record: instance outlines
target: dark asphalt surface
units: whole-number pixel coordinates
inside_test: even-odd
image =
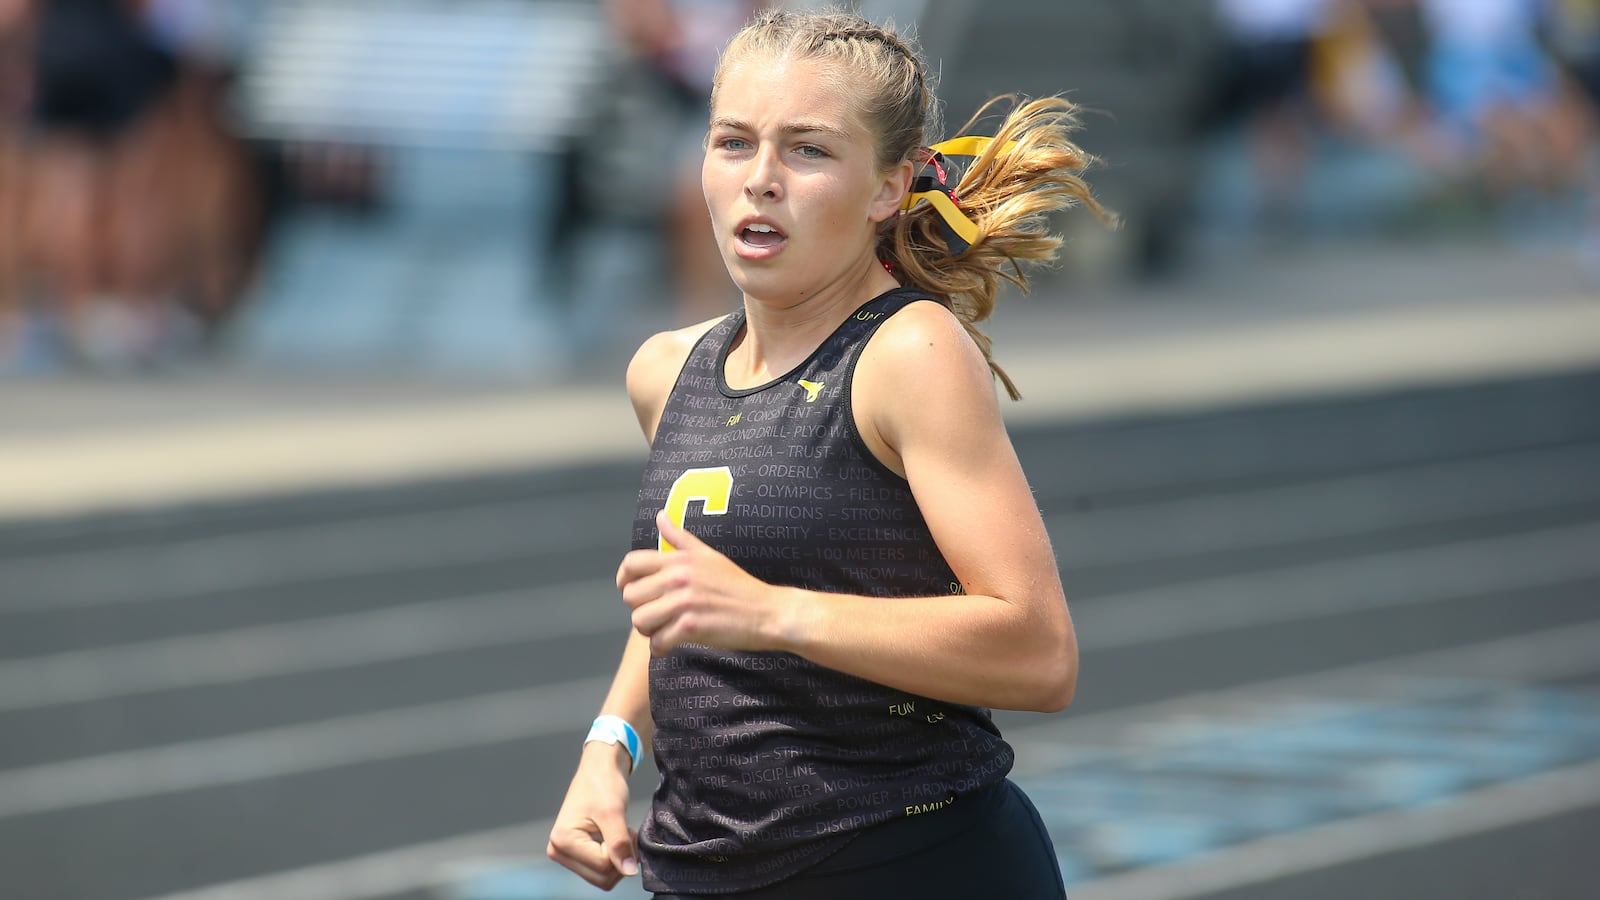
[[[471,887],[431,862],[415,863],[428,877],[360,882],[347,861],[398,849],[392,871],[404,873],[408,851],[465,835],[460,854],[542,858],[543,840],[494,830],[539,823],[556,812],[585,726],[622,645],[626,616],[608,581],[626,542],[637,469],[605,465],[438,484],[0,527],[0,897],[4,900],[150,900],[157,897],[469,897]],[[1378,674],[1338,694],[1344,704],[1382,704],[1441,677],[1407,674],[1426,654],[1520,637],[1514,664],[1464,655],[1446,675],[1476,692],[1544,690],[1600,710],[1600,644],[1585,658],[1550,643],[1600,623],[1600,372],[1162,417],[1016,429],[1014,437],[1051,529],[1084,649],[1078,700],[1064,716],[997,715],[1019,748],[1018,779],[1045,798],[1086,747],[1108,748],[1123,772],[1154,745],[1141,726],[1215,720],[1214,704],[1270,687],[1273,709],[1297,709],[1331,688],[1317,674],[1357,667]],[[1287,874],[1198,893],[1118,894],[1108,879],[1134,871],[1154,831],[1138,831],[1111,856],[1103,829],[1057,831],[1062,853],[1091,860],[1081,896],[1192,896],[1231,900],[1340,897],[1573,898],[1597,896],[1590,848],[1600,820],[1600,791],[1566,809],[1334,862],[1288,862]],[[1593,763],[1600,752],[1581,742],[1528,776]],[[261,879],[317,865],[297,886]],[[1600,733],[1600,719],[1576,718],[1572,734]],[[558,896],[532,877],[525,900]],[[242,893],[187,893],[239,881]],[[1048,822],[1071,817],[1039,800]],[[559,896],[586,896],[574,877]],[[1136,803],[1126,821],[1150,820]]]

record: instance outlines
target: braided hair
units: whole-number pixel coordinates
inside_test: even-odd
[[[1067,138],[1076,123],[1076,106],[1057,96],[1028,101],[1010,94],[990,100],[968,122],[963,132],[998,103],[1011,105],[991,144],[966,167],[954,189],[963,211],[977,227],[977,240],[953,253],[934,210],[923,204],[890,219],[879,228],[878,256],[902,282],[925,290],[953,310],[1013,400],[1021,397],[1014,383],[992,357],[990,340],[976,326],[991,316],[1002,279],[1025,293],[1028,279],[1022,266],[1053,262],[1063,240],[1049,230],[1048,213],[1081,203],[1109,224],[1116,218],[1096,201],[1081,174],[1093,160]],[[922,165],[930,139],[940,132],[940,108],[926,62],[916,45],[896,32],[852,13],[810,13],[770,10],[757,16],[731,40],[720,61],[713,88],[713,104],[729,66],[746,57],[821,59],[837,63],[835,78],[858,104],[862,117],[875,131],[877,164],[885,171],[907,160]]]

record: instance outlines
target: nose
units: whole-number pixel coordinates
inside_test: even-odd
[[[752,199],[759,197],[768,200],[780,200],[784,194],[781,179],[781,167],[773,150],[762,149],[753,156],[744,188],[745,195]]]

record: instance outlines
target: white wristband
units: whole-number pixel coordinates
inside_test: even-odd
[[[595,719],[584,744],[595,741],[624,746],[630,757],[630,773],[637,767],[641,753],[641,741],[635,729],[623,718],[613,715],[602,715]]]

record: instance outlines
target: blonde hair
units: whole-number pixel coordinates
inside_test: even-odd
[[[1032,100],[1006,95],[989,100],[963,127],[962,134],[997,104],[1011,104],[990,145],[966,167],[955,189],[961,211],[975,224],[978,236],[965,251],[954,255],[946,244],[937,210],[924,203],[885,222],[878,235],[878,255],[902,281],[932,294],[955,313],[1012,399],[1021,399],[1015,384],[992,357],[991,340],[976,327],[992,314],[1002,279],[1027,292],[1025,266],[1052,262],[1063,241],[1049,230],[1048,213],[1081,204],[1110,225],[1116,217],[1096,201],[1081,174],[1093,160],[1067,138],[1076,123],[1076,106],[1059,96]],[[922,153],[939,126],[938,103],[920,52],[892,29],[846,12],[802,13],[773,10],[760,14],[733,38],[720,60],[713,87],[713,103],[729,64],[746,56],[827,60],[839,63],[838,82],[859,99],[863,119],[877,131],[877,160],[882,171],[909,160],[921,167]]]

